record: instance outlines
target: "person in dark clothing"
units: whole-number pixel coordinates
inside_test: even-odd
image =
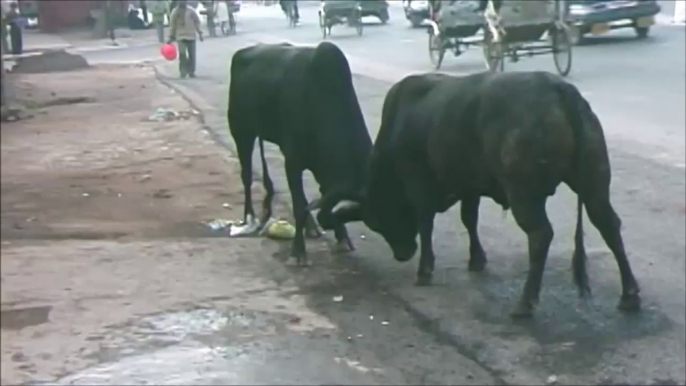
[[[149,24],[148,12],[147,5],[145,0],[140,0],[140,8],[141,10],[144,23],[147,25]]]
[[[185,78],[187,75],[194,79],[195,76],[196,60],[196,37],[203,41],[202,31],[200,29],[200,20],[198,15],[194,10],[189,8],[185,0],[178,0],[177,5],[171,14],[170,23],[170,36],[169,43],[177,40],[179,53],[179,67],[181,78]]]
[[[129,11],[127,17],[127,23],[128,27],[132,30],[140,30],[147,29],[146,24],[140,19],[138,10],[130,6]]]
[[[297,22],[299,19],[299,12],[297,0],[280,0],[279,2],[282,9],[284,13],[287,13],[287,6],[290,4],[288,3],[292,4],[295,18]]]
[[[18,55],[22,54],[23,50],[23,42],[21,26],[21,18],[18,7],[18,3],[11,3],[9,11],[6,16],[7,23],[10,28],[10,38],[12,51],[11,51],[13,55]]]

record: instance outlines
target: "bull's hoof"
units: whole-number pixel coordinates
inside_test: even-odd
[[[291,255],[286,262],[286,266],[293,267],[308,267],[312,265],[308,258],[305,256],[300,257],[292,256]]]
[[[477,242],[470,246],[470,258],[468,266],[468,270],[472,272],[482,272],[487,264],[487,258],[485,253],[479,242]]]
[[[632,294],[623,294],[620,299],[619,303],[617,307],[620,311],[630,313],[639,312],[641,309],[641,301],[640,297],[638,293]]]
[[[355,251],[355,247],[350,239],[346,237],[345,239],[338,241],[337,242],[333,250],[334,253],[339,254],[347,253]]]
[[[415,280],[415,285],[420,287],[424,287],[431,286],[432,284],[433,274],[431,273],[420,273],[422,274],[418,274]]]
[[[483,272],[487,264],[487,260],[484,254],[477,255],[479,254],[472,256],[469,261],[468,270],[471,272]]]
[[[534,308],[531,302],[520,301],[510,313],[510,316],[515,319],[527,319],[532,317]]]
[[[578,288],[578,295],[580,299],[588,299],[592,298],[592,292],[588,283],[584,283],[586,284],[577,284]]]

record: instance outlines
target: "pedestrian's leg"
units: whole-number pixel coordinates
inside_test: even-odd
[[[299,11],[297,2],[293,4],[294,10],[294,12],[296,21],[299,21]]]
[[[188,58],[187,53],[188,41],[184,40],[178,40],[179,62],[179,69],[181,78],[185,78],[188,72]]]
[[[21,44],[21,40],[20,29],[15,23],[11,23],[10,26],[10,33],[12,49],[12,54],[16,55],[20,55],[22,53],[21,50],[22,49]]]
[[[150,24],[149,23],[149,20],[148,15],[147,6],[143,6],[142,5],[141,10],[143,16],[143,20],[146,25]]]
[[[196,64],[196,41],[194,40],[190,40],[187,42],[188,56],[188,72],[190,76],[190,77],[194,78],[195,76]]]
[[[157,21],[156,24],[157,33],[159,42],[162,43],[164,43],[164,22],[162,21]]]

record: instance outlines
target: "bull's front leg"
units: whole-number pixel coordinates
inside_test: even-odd
[[[427,286],[431,285],[433,276],[435,257],[432,245],[432,237],[434,224],[435,212],[431,211],[421,211],[418,220],[419,222],[420,246],[420,261],[416,281],[416,285],[421,286]]]
[[[307,207],[307,200],[304,191],[302,180],[302,169],[287,160],[286,163],[286,170],[288,183],[292,198],[293,211],[295,222],[295,237],[294,237],[290,256],[286,265],[297,266],[306,266],[310,265],[306,255],[304,232],[308,214]]]
[[[466,228],[467,228],[470,240],[470,258],[468,267],[469,271],[478,272],[483,271],[487,263],[486,255],[482,247],[478,234],[478,225],[480,197],[478,196],[463,198],[461,205],[461,219]]]
[[[350,238],[345,225],[341,224],[334,229],[335,235],[337,242],[334,252],[339,253],[344,253],[351,252],[355,250],[355,248]]]

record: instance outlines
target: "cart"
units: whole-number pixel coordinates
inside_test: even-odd
[[[363,35],[362,11],[362,7],[360,1],[344,0],[322,0],[319,12],[319,23],[322,33],[324,39],[331,35],[331,30],[334,25],[347,24],[352,27],[355,27],[358,36]]]
[[[516,63],[521,57],[552,54],[555,66],[560,75],[565,76],[570,73],[572,60],[572,44],[568,27],[565,21],[567,8],[564,0],[503,0],[501,8],[496,12],[492,0],[488,0],[486,8],[482,9],[483,2],[479,0],[440,0],[432,2],[432,19],[428,21],[431,25],[429,32],[429,54],[435,69],[440,69],[447,50],[452,50],[455,56],[459,56],[470,46],[478,45],[482,46],[485,62],[490,71],[503,71],[506,56]],[[482,31],[482,37],[477,36],[478,31]]]

